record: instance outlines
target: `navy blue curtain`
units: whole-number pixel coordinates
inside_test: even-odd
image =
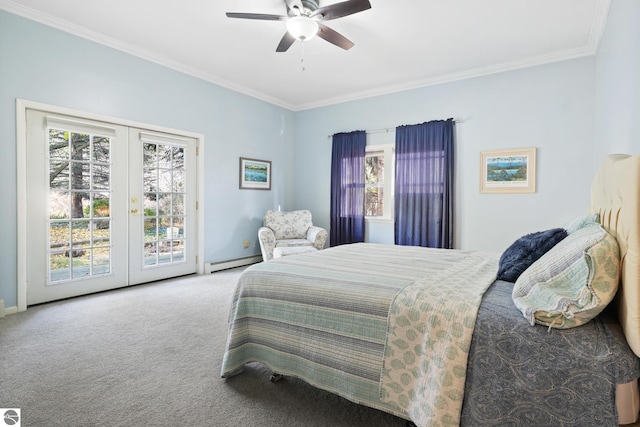
[[[355,131],[348,133],[340,133],[333,135],[331,174],[330,238],[330,247],[350,243],[363,242],[365,221],[364,208],[364,192],[365,182],[364,161],[366,146],[366,131]]]
[[[396,131],[395,228],[395,243],[399,245],[418,246],[438,248],[453,248],[454,155],[454,119],[432,121],[417,125],[399,126]]]

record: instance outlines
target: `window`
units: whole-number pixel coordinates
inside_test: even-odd
[[[384,200],[384,157],[383,153],[373,153],[365,156],[365,216],[383,216]]]
[[[392,144],[386,145],[371,145],[366,147],[365,164],[365,215],[367,220],[374,220],[378,219],[387,220],[391,220],[393,216],[393,181],[394,149]]]

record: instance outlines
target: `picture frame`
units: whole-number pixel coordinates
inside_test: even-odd
[[[535,193],[536,189],[536,147],[529,147],[527,148],[521,148],[486,151],[480,152],[480,193]]]
[[[271,190],[271,176],[272,172],[271,165],[271,161],[240,157],[239,162],[239,188],[242,189],[267,190]]]

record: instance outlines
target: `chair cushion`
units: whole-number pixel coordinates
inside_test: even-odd
[[[276,247],[273,252],[273,257],[274,259],[286,256],[294,255],[304,253],[316,252],[317,251],[314,247],[310,246],[301,246],[297,247]]]
[[[263,225],[273,230],[276,240],[289,239],[305,239],[308,229],[313,225],[311,212],[307,210],[301,210],[286,212],[269,210],[265,213]]]
[[[278,247],[296,247],[313,246],[313,242],[310,241],[305,239],[285,239],[281,240],[276,240],[276,242],[275,246]]]

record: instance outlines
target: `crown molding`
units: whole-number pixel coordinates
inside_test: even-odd
[[[340,103],[355,101],[367,98],[386,95],[464,80],[521,69],[588,56],[596,54],[589,46],[584,48],[569,50],[547,55],[543,55],[535,58],[527,58],[522,60],[507,62],[460,72],[441,75],[396,85],[391,85],[383,87],[377,88],[375,90],[353,93],[343,97],[328,98],[318,102],[298,106],[296,111],[299,111],[322,107]]]

